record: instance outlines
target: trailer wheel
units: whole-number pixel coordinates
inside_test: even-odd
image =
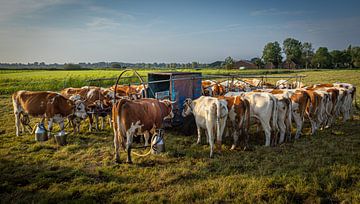
[[[194,135],[196,132],[196,124],[195,119],[193,115],[188,115],[190,116],[185,117],[183,121],[183,124],[181,128],[181,132],[185,135],[187,136]]]

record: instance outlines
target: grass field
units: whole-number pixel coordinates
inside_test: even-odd
[[[223,147],[224,151],[222,155],[216,154],[214,159],[209,159],[209,145],[195,145],[196,136],[186,137],[174,131],[168,130],[165,137],[167,153],[157,156],[151,155],[145,158],[133,157],[134,164],[115,164],[113,150],[113,134],[109,127],[101,132],[89,133],[84,125],[81,135],[68,135],[68,145],[60,148],[51,140],[42,143],[34,141],[34,136],[29,134],[19,137],[15,136],[14,120],[10,95],[14,91],[23,89],[30,90],[58,90],[68,86],[99,85],[86,83],[85,79],[116,77],[120,71],[98,71],[0,71],[0,203],[56,203],[60,202],[91,203],[108,202],[131,203],[161,203],[165,202],[186,203],[192,202],[203,203],[221,203],[225,202],[248,203],[339,203],[360,203],[360,122],[359,111],[355,113],[354,119],[345,123],[339,121],[330,129],[318,132],[316,136],[308,136],[309,124],[306,124],[305,135],[297,141],[271,148],[262,146],[265,140],[263,135],[251,134],[251,151],[229,151],[231,140],[227,138]],[[309,71],[297,73],[307,75],[304,83],[348,82],[360,87],[360,70],[326,70],[324,71]],[[257,73],[264,74],[265,70],[233,71],[233,73],[252,74]],[[220,74],[215,70],[202,70],[206,74]],[[125,153],[121,152],[121,159],[125,160]],[[111,85],[113,80],[100,85]],[[145,75],[147,71],[139,71]]]

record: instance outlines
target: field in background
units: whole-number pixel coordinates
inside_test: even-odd
[[[251,151],[229,151],[231,140],[227,138],[223,147],[224,151],[222,155],[215,155],[215,159],[209,159],[209,145],[195,145],[196,140],[195,136],[186,137],[170,130],[166,132],[165,140],[167,152],[162,155],[143,158],[133,157],[134,164],[115,164],[114,160],[112,139],[113,134],[109,127],[104,131],[89,134],[85,125],[80,135],[69,134],[67,146],[59,147],[50,140],[44,143],[34,142],[34,135],[15,136],[14,120],[10,95],[14,91],[23,89],[32,90],[52,90],[57,91],[64,87],[79,87],[85,85],[100,85],[109,86],[115,82],[111,81],[101,84],[90,84],[87,79],[116,77],[121,71],[88,71],[0,71],[0,199],[2,203],[23,202],[62,202],[77,201],[89,203],[94,202],[167,202],[171,201],[186,202],[225,202],[230,201],[251,203],[256,202],[299,203],[341,202],[360,203],[360,123],[359,112],[356,112],[354,119],[345,123],[339,121],[330,129],[320,132],[314,136],[304,135],[300,140],[272,148],[263,147],[264,141],[264,134],[256,135],[254,131],[251,135]],[[327,83],[339,81],[352,83],[360,88],[360,70],[326,70],[324,71],[309,71],[296,73],[307,75],[304,80],[305,84],[320,83]],[[236,70],[231,73],[252,74],[256,73],[263,74],[269,70],[250,70],[240,71]],[[201,70],[205,74],[226,74],[217,70]],[[307,124],[304,132],[309,133],[309,124]],[[125,153],[121,153],[121,160],[125,160]],[[143,76],[148,71],[140,71]]]

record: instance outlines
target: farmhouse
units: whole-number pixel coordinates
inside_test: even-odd
[[[251,68],[255,69],[258,68],[255,64],[250,61],[246,60],[242,60],[235,62],[235,63],[233,68],[236,69],[244,68],[248,69]]]

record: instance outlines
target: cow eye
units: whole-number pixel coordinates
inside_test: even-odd
[[[77,107],[77,110],[81,110],[81,108],[79,107]]]

